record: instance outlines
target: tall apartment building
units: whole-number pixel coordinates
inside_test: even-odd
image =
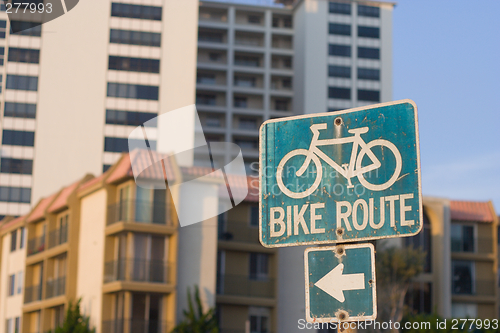
[[[1,117],[2,136],[0,170],[0,215],[24,215],[30,210],[30,204],[36,203],[40,197],[54,192],[83,174],[90,173],[98,174],[118,160],[121,152],[128,150],[127,139],[132,129],[161,113],[194,103],[195,93],[196,34],[198,1],[154,0],[111,0],[107,1],[82,1],[68,13],[52,21],[15,34],[10,33],[10,26],[15,24],[30,28],[30,22],[9,21],[5,11],[0,12],[0,45]],[[153,148],[157,137],[157,127],[145,127],[147,134]]]
[[[197,79],[196,102],[204,132],[209,141],[226,141],[235,142],[241,147],[249,170],[256,172],[258,167],[250,165],[258,160],[258,128],[263,121],[270,119],[298,114],[333,111],[392,100],[392,15],[393,3],[368,1],[329,1],[303,0],[291,5],[276,4],[271,6],[240,4],[222,1],[201,1],[199,12]],[[215,152],[220,164],[233,158],[230,152]]]

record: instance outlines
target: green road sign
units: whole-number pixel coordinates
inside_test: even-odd
[[[411,99],[330,113],[315,114],[269,120],[262,125],[260,131],[260,242],[267,247],[278,247],[298,245],[345,242],[414,235],[420,231],[422,226],[422,207],[417,108]]]
[[[343,245],[309,248],[305,250],[305,280],[306,302],[306,321],[311,322],[339,322],[352,321],[375,320],[377,315],[376,300],[376,289],[374,248],[372,244],[368,244]]]

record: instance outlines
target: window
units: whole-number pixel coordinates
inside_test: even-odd
[[[240,117],[238,123],[240,129],[253,130],[257,128],[257,119],[253,118],[246,118]]]
[[[476,303],[457,303],[453,302],[451,306],[451,312],[452,318],[478,318],[478,304]]]
[[[11,28],[11,33],[15,33],[17,35],[23,35],[27,36],[40,37],[42,32],[41,23],[37,22],[21,21],[10,20]]]
[[[249,320],[250,322],[250,333],[268,333],[268,317],[266,316],[251,315]]]
[[[255,205],[251,205],[253,206],[250,206],[250,225],[258,227],[259,225],[259,206]]]
[[[358,58],[373,59],[380,59],[380,50],[377,48],[362,47],[358,47]]]
[[[29,188],[11,187],[6,187],[0,186],[0,201],[5,202],[11,202],[30,203],[31,193],[31,189]]]
[[[29,146],[33,147],[34,145],[34,132],[21,131],[11,130],[4,130],[3,133],[2,144],[4,145],[25,146]]]
[[[23,279],[23,272],[21,271],[19,272],[18,273],[18,277],[17,282],[18,280],[17,287],[17,294],[21,294],[22,293]]]
[[[338,66],[330,65],[329,68],[329,76],[331,77],[350,78],[351,78],[351,68],[346,66]]]
[[[330,2],[329,5],[329,12],[332,13],[338,14],[351,15],[351,6],[350,4],[342,3]]]
[[[137,5],[118,3],[112,3],[111,16],[118,17],[122,17],[140,19],[154,20],[161,21],[162,19],[162,7],[151,6]]]
[[[15,275],[10,275],[8,280],[9,280],[8,292],[8,296],[13,296],[15,292]]]
[[[351,26],[346,24],[329,23],[329,34],[342,35],[346,36],[350,36],[351,34]]]
[[[378,7],[362,5],[358,5],[358,16],[373,17],[380,17],[380,8]]]
[[[283,99],[276,99],[274,105],[275,103],[275,110],[280,111],[288,111],[289,107],[289,100]]]
[[[159,88],[156,86],[140,85],[132,84],[112,83],[108,83],[107,95],[108,97],[127,98],[147,100],[158,100]]]
[[[261,16],[257,15],[248,15],[248,23],[253,24],[260,24],[261,22]]]
[[[106,124],[116,125],[135,126],[139,126],[143,125],[146,127],[157,127],[157,118],[158,114],[156,113],[138,112],[132,111],[110,110],[106,110]]]
[[[234,141],[240,148],[245,149],[257,149],[258,147],[258,143],[256,140],[246,139],[235,139]]]
[[[407,296],[406,304],[412,309],[414,313],[422,313],[431,314],[433,310],[432,305],[432,284],[423,282],[414,282],[410,284]]]
[[[380,36],[380,30],[378,27],[374,27],[358,26],[358,37],[375,38],[379,38]]]
[[[35,49],[17,48],[10,47],[9,50],[8,57],[8,61],[13,62],[29,63],[33,63],[37,64],[39,63],[40,51]]]
[[[351,46],[347,45],[331,44],[329,44],[329,55],[333,56],[337,56],[350,57],[351,55]]]
[[[3,65],[5,52],[5,48],[4,47],[0,47],[0,65]]]
[[[452,223],[451,228],[451,248],[452,252],[475,252],[475,237],[474,226],[470,225],[465,225],[454,223]]]
[[[36,104],[21,103],[9,102],[5,102],[4,116],[8,117],[27,118],[33,118],[33,120],[36,116]]]
[[[242,66],[259,67],[260,65],[260,58],[258,57],[253,56],[249,56],[235,55],[235,59],[234,64],[238,66]]]
[[[268,278],[268,254],[262,253],[254,253],[249,253],[250,259],[250,265],[249,270],[250,274],[249,278],[253,280],[263,280]]]
[[[474,264],[472,261],[468,261],[452,260],[452,294],[474,294],[474,274],[475,276],[474,268]]]
[[[205,125],[209,127],[221,127],[221,119],[220,117],[212,116],[208,116],[205,121]]]
[[[6,319],[6,328],[5,332],[8,333],[12,333],[12,319]]]
[[[216,104],[216,95],[214,94],[206,94],[198,93],[200,94],[196,94],[196,104],[208,105],[215,106]]]
[[[234,99],[234,107],[243,108],[247,108],[248,106],[248,101],[247,97],[235,96]]]
[[[160,60],[155,59],[135,58],[127,57],[109,56],[109,63],[108,68],[112,70],[119,70],[136,72],[155,73],[160,73]]]
[[[33,160],[28,160],[9,158],[1,158],[0,167],[0,172],[3,173],[20,174],[24,174],[28,175],[32,174]]]
[[[202,42],[219,43],[224,43],[224,35],[222,32],[204,31],[199,31],[198,36],[198,41]]]
[[[12,252],[16,250],[17,246],[17,230],[15,230],[11,232],[11,247],[10,251]]]
[[[359,68],[357,70],[357,77],[358,79],[373,80],[380,80],[380,71],[379,69]]]
[[[197,73],[197,82],[198,84],[202,84],[215,85],[216,83],[216,78],[215,74],[205,73]]]
[[[20,317],[16,317],[14,323],[14,329],[13,333],[20,333]]]
[[[37,91],[38,85],[38,77],[32,76],[11,75],[7,75],[6,85],[6,89],[20,90]]]
[[[423,230],[419,233],[417,235],[405,238],[405,246],[411,246],[416,249],[420,249],[426,253],[425,257],[424,266],[424,272],[430,273],[432,269],[432,253],[431,230],[431,225],[428,217],[425,210],[424,208],[423,219]]]
[[[343,99],[347,99],[347,100],[351,99],[351,90],[348,88],[329,87],[328,93],[329,97],[330,98]]]
[[[244,87],[255,87],[256,85],[256,79],[255,77],[239,76],[235,76],[235,78],[234,82],[235,86]]]
[[[379,102],[380,100],[380,92],[378,91],[370,90],[358,89],[358,100],[363,101],[370,101]]]
[[[26,231],[24,227],[21,227],[20,232],[20,249],[23,249],[25,244],[25,239],[26,235],[25,231]]]
[[[110,43],[127,44],[133,45],[150,46],[161,47],[161,34],[159,33],[145,32],[137,31],[123,30],[111,29],[110,34]]]
[[[211,52],[209,54],[209,60],[213,62],[217,62],[221,61],[222,57],[223,56],[219,53],[215,53]]]

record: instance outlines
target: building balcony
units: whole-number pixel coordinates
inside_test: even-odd
[[[59,278],[47,281],[46,286],[46,292],[45,299],[46,299],[62,295],[66,294],[65,293],[66,281],[66,277],[63,277]]]
[[[217,276],[217,294],[220,295],[267,298],[275,298],[275,280],[271,278],[252,279],[246,275],[237,275],[223,274]]]
[[[45,235],[41,235],[43,236],[38,237],[28,240],[28,242],[27,255],[30,256],[41,252],[45,250]]]
[[[258,227],[250,227],[248,224],[239,222],[227,222],[226,227],[226,231],[219,231],[218,236],[219,241],[228,241],[239,242],[252,243],[259,244],[259,232]]]
[[[169,216],[170,212],[165,202],[144,202],[133,200],[125,200],[108,206],[108,214],[107,225],[111,225],[118,222],[133,223],[140,223],[164,225],[173,226],[173,222]]]
[[[463,279],[459,281],[454,281],[452,284],[452,296],[491,296],[495,295],[495,290],[497,287],[495,280],[476,280],[472,282],[470,281],[465,281]]]
[[[164,333],[169,332],[173,329],[174,325],[172,323],[165,321],[143,320],[133,319],[115,319],[115,320],[102,321],[102,332],[111,333]]]
[[[67,242],[68,232],[68,227],[66,226],[49,232],[48,239],[48,247],[49,249]]]
[[[486,254],[493,254],[493,238],[481,237],[479,238],[472,239],[468,242],[461,240],[455,239],[451,239],[451,251],[455,253]],[[475,241],[478,244],[474,244]]]
[[[24,304],[29,303],[37,301],[40,301],[42,297],[42,289],[40,285],[35,285],[33,286],[25,287],[24,294]]]
[[[104,276],[104,283],[119,281],[150,282],[148,283],[163,283],[165,284],[172,283],[173,279],[173,272],[172,265],[164,261],[139,259],[121,259],[105,263]]]

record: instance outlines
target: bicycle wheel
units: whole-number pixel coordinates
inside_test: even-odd
[[[365,154],[367,153],[366,149],[370,149],[370,150],[375,146],[379,146],[387,148],[391,151],[394,156],[396,162],[396,166],[394,172],[388,181],[382,184],[371,184],[365,179],[363,174],[358,174],[358,179],[361,184],[366,188],[373,191],[381,191],[386,189],[393,185],[398,178],[402,168],[402,160],[400,152],[394,144],[386,140],[381,139],[377,139],[372,141],[367,144],[367,148],[362,150],[358,156],[356,163],[356,169],[361,169],[361,163]]]
[[[296,149],[286,154],[280,162],[277,169],[276,176],[277,182],[280,189],[284,194],[291,198],[298,199],[306,197],[313,193],[318,187],[322,178],[322,169],[320,160],[317,155],[312,154],[312,161],[314,162],[316,169],[316,178],[314,182],[310,187],[305,190],[301,192],[294,192],[288,189],[283,182],[282,176],[285,165],[291,158],[296,156],[303,155],[307,158],[310,153],[307,149]],[[293,173],[297,176],[296,172]]]

